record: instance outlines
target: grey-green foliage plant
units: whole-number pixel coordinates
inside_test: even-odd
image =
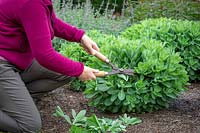
[[[150,19],[142,21],[138,24],[134,25],[122,32],[122,36],[126,38],[131,40],[140,39],[155,39],[164,42],[165,46],[170,47],[172,47],[175,51],[180,53],[180,54],[183,59],[183,65],[186,66],[186,70],[188,71],[191,80],[200,79],[199,71],[200,69],[200,22],[198,21],[190,21],[184,20],[186,21],[168,19],[166,18],[161,18],[157,19]]]
[[[117,20],[113,18],[112,17],[114,10],[115,9],[108,9],[108,7],[99,7],[99,10],[94,10],[94,9],[90,1],[91,0],[87,0],[85,3],[81,4],[73,5],[73,0],[69,0],[71,1],[66,2],[64,7],[62,9],[56,8],[57,15],[65,21],[79,28],[85,29],[86,31],[89,30],[98,30],[104,33],[111,33],[117,35],[127,27],[131,24],[129,22],[129,18],[119,17]],[[100,10],[105,10],[103,14],[100,13]],[[57,2],[58,1],[55,1],[55,6]]]
[[[54,116],[64,118],[67,123],[71,126],[69,130],[70,132],[71,133],[105,133],[109,132],[112,133],[116,133],[124,131],[126,131],[126,127],[130,125],[133,125],[138,124],[142,122],[141,119],[137,118],[132,118],[126,115],[125,113],[123,116],[119,116],[119,119],[111,120],[113,119],[105,118],[99,118],[94,114],[88,117],[86,115],[86,110],[82,110],[78,113],[77,114],[73,108],[72,111],[72,119],[62,111],[62,109],[58,106],[57,106]]]
[[[86,97],[90,99],[90,105],[96,107],[101,110],[106,111],[110,111],[114,113],[119,112],[135,112],[139,113],[146,112],[151,112],[168,106],[170,102],[176,98],[180,93],[186,90],[186,86],[188,81],[188,76],[184,66],[179,64],[182,60],[178,53],[175,53],[171,48],[165,48],[163,44],[159,41],[153,40],[141,40],[131,41],[120,37],[116,38],[113,37],[112,40],[110,40],[108,45],[103,45],[107,42],[103,40],[98,43],[103,43],[101,48],[103,54],[104,54],[116,65],[121,68],[131,68],[134,72],[134,76],[122,75],[113,75],[102,78],[99,78],[95,81],[91,81],[87,83],[86,89],[84,93]],[[93,57],[91,58],[89,65],[95,67],[101,70],[110,71],[111,69],[109,66]]]

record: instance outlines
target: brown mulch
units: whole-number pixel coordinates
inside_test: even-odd
[[[189,86],[189,90],[182,94],[178,99],[174,101],[168,109],[164,109],[156,112],[136,115],[134,114],[129,114],[130,116],[137,117],[141,118],[143,122],[140,124],[127,127],[127,133],[200,133],[200,83],[194,83]],[[37,105],[40,111],[43,123],[42,133],[68,133],[69,127],[63,119],[54,117],[53,114],[55,110],[55,107],[59,105],[63,110],[66,114],[71,115],[71,109],[76,109],[74,110],[78,111],[86,109],[88,114],[93,112],[99,117],[108,117],[117,118],[119,114],[114,114],[104,113],[100,112],[93,108],[87,105],[88,100],[84,98],[83,94],[80,92],[75,92],[65,87],[64,88],[60,88],[50,93],[43,97],[41,101]]]

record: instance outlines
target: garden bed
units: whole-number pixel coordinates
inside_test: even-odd
[[[189,90],[184,93],[176,100],[170,105],[169,109],[164,109],[156,112],[136,115],[134,114],[128,114],[134,117],[136,116],[142,119],[143,122],[140,124],[127,127],[127,133],[151,133],[149,132],[156,133],[167,133],[171,132],[176,133],[200,133],[200,83],[193,83],[189,86]],[[94,112],[98,117],[105,117],[116,118],[120,115],[118,114],[104,113],[100,112],[93,108],[88,106],[88,100],[84,98],[83,94],[80,92],[75,92],[66,87],[60,88],[46,95],[42,99],[37,105],[40,111],[43,123],[42,133],[68,133],[69,127],[66,123],[62,118],[57,118],[52,115],[54,112],[57,105],[61,107],[66,114],[71,115],[71,109],[75,109],[77,112],[84,109],[87,110],[87,115]]]

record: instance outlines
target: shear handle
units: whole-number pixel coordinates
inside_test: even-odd
[[[102,71],[98,71],[100,72],[96,72],[94,73],[96,77],[103,77],[107,76],[108,72]]]
[[[106,56],[99,52],[95,50],[95,52],[94,56],[95,56],[99,59],[104,62],[109,63],[109,60]]]

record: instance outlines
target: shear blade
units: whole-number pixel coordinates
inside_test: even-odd
[[[131,69],[124,69],[122,73],[128,75],[134,75],[133,70]]]

